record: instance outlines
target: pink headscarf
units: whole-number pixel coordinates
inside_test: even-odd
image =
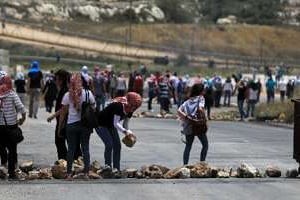
[[[123,105],[124,106],[124,110],[126,113],[133,112],[138,108],[140,107],[142,103],[142,99],[140,95],[137,93],[133,92],[129,92],[125,95],[127,96],[119,97],[117,97],[113,99],[113,102],[121,102]]]
[[[12,81],[10,77],[9,76],[5,76],[1,78],[0,81],[0,96],[3,96],[13,90]]]
[[[77,111],[78,109],[78,111],[82,108],[79,106],[81,106],[80,102],[82,93],[82,88],[83,90],[81,75],[80,73],[73,73],[70,80],[69,93],[70,99]]]

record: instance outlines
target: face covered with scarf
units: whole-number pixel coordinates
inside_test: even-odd
[[[10,77],[5,73],[0,73],[1,74],[0,79],[0,96],[2,96],[6,94],[12,90],[13,90],[12,81]]]
[[[120,102],[124,105],[124,109],[126,113],[134,112],[136,110],[140,107],[142,103],[142,99],[140,95],[134,92],[128,92],[126,96],[120,97],[115,98],[113,101],[116,102]]]
[[[74,73],[76,74],[72,74],[70,81],[69,90],[70,99],[74,105],[74,107],[78,110],[80,110],[80,101],[82,93],[82,83],[81,74],[79,73]]]

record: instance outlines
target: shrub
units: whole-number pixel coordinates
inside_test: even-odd
[[[185,54],[181,54],[179,55],[178,56],[175,62],[176,67],[177,66],[188,66],[189,64],[189,59],[187,55]]]
[[[286,102],[277,102],[268,104],[266,103],[262,103],[257,106],[254,114],[257,120],[262,121],[268,120],[272,120],[276,119],[287,123],[292,123],[294,119],[294,104],[289,100],[284,101]]]

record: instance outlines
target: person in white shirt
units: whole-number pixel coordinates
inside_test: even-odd
[[[257,102],[258,92],[258,84],[253,81],[250,81],[248,88],[248,92],[247,107],[246,118],[250,116],[253,117],[254,117],[255,106]]]
[[[287,83],[285,82],[283,78],[281,78],[278,84],[278,86],[280,93],[280,99],[282,103],[284,101],[287,87]]]
[[[227,77],[227,78],[223,86],[224,96],[224,100],[223,105],[226,106],[230,107],[231,102],[231,98],[233,90],[233,87],[232,82],[230,77]]]
[[[90,165],[90,158],[89,145],[90,135],[92,131],[82,125],[81,120],[81,113],[82,103],[89,100],[90,104],[92,104],[96,109],[95,103],[95,99],[91,91],[83,88],[83,85],[80,73],[76,73],[72,75],[70,82],[69,91],[63,97],[58,130],[62,130],[64,123],[65,118],[66,120],[66,115],[68,115],[67,120],[66,134],[68,147],[67,158],[67,175],[66,179],[71,181],[72,177],[72,166],[74,158],[74,153],[75,153],[78,141],[80,141],[83,156],[84,164],[84,168],[85,178],[88,178],[88,174]],[[89,99],[86,100],[87,95]]]

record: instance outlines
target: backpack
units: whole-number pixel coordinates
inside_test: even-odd
[[[90,103],[89,96],[89,91],[85,89],[86,99],[82,104],[81,111],[81,124],[85,127],[90,129],[97,128],[99,126],[98,124],[96,112],[95,110]]]
[[[195,116],[190,116],[188,119],[188,123],[189,123],[191,127],[191,131],[193,135],[197,136],[202,134],[206,134],[207,130],[208,130],[206,116],[205,117],[205,113],[203,110],[199,109],[199,105],[200,99],[199,97],[197,105],[195,106],[194,111],[197,109]],[[186,106],[187,112],[189,113],[193,113],[195,112],[190,112],[190,110],[188,106]]]

